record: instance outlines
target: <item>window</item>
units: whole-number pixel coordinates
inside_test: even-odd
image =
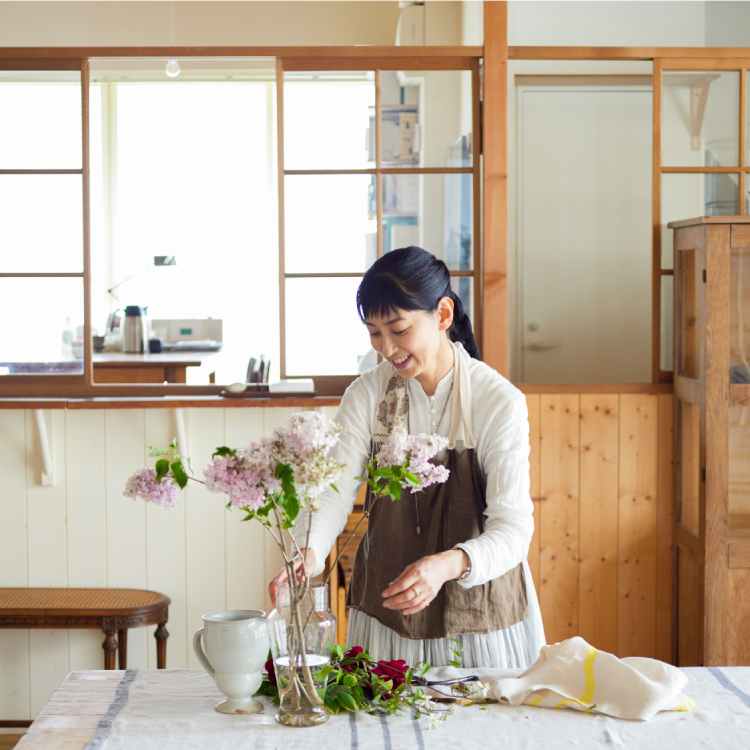
[[[356,290],[364,273],[378,257],[401,246],[420,245],[445,261],[451,271],[453,287],[472,316],[479,307],[473,281],[478,257],[478,209],[472,197],[480,169],[474,157],[472,93],[479,67],[468,70],[310,70],[313,61],[282,61],[284,95],[279,108],[284,138],[280,150],[284,230],[280,243],[282,263],[282,377],[312,377],[338,389],[378,362],[356,312]]]

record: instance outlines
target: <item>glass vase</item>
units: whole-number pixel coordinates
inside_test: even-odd
[[[329,715],[323,702],[328,676],[321,676],[321,672],[330,662],[336,634],[336,618],[329,608],[328,585],[311,585],[294,593],[286,584],[277,587],[276,607],[268,617],[271,640],[271,647],[281,706],[275,718],[279,724],[298,727],[319,725],[327,721]]]

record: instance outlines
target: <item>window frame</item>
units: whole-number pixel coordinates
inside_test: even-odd
[[[220,394],[224,385],[150,384],[110,384],[94,382],[91,325],[89,122],[89,58],[199,58],[274,57],[277,62],[277,69],[322,70],[474,70],[472,125],[479,134],[480,115],[478,98],[479,62],[484,54],[484,47],[273,47],[63,48],[0,48],[0,70],[39,71],[74,70],[81,72],[82,102],[82,169],[72,171],[83,176],[83,269],[82,273],[58,274],[39,272],[18,274],[0,272],[0,278],[72,276],[84,278],[84,326],[83,373],[74,375],[52,374],[26,375],[10,374],[0,377],[0,398],[37,397],[102,398],[173,396],[210,396]],[[479,200],[481,188],[478,153],[474,161],[473,199],[474,267],[470,275],[475,276],[474,301],[476,328],[481,331],[481,321],[477,314],[481,307],[481,250]],[[353,377],[315,378],[318,395],[340,395]],[[415,171],[440,173],[467,172],[466,168],[423,169]],[[280,239],[283,234],[283,204],[280,203]],[[283,197],[283,173],[278,173],[280,197]],[[279,279],[284,273],[283,261],[280,257]],[[20,170],[0,170],[0,174],[16,172]],[[276,85],[277,97],[280,89],[278,79]],[[279,292],[282,300],[284,290],[282,285]],[[282,360],[285,342],[282,338]],[[60,170],[41,170],[45,173]]]
[[[324,376],[316,375],[287,375],[286,362],[286,313],[285,304],[286,280],[292,278],[361,278],[363,274],[358,272],[336,273],[299,273],[286,271],[285,234],[284,230],[285,212],[284,184],[286,176],[323,175],[348,175],[361,174],[374,175],[376,180],[376,257],[380,258],[384,255],[383,220],[383,176],[391,174],[402,175],[425,175],[470,174],[472,178],[472,270],[449,271],[451,278],[472,277],[472,301],[475,336],[481,351],[482,347],[482,297],[480,289],[482,253],[481,232],[481,160],[480,57],[462,54],[454,57],[435,57],[413,56],[408,59],[375,57],[322,59],[314,56],[295,58],[277,58],[277,143],[279,187],[279,299],[280,331],[280,377],[292,379],[313,378],[319,394],[340,394],[359,376],[355,375]],[[375,167],[363,169],[286,169],[284,159],[284,72],[333,72],[350,70],[373,71],[375,80]],[[414,71],[466,71],[472,74],[472,163],[470,167],[385,167],[382,161],[382,106],[381,71]]]

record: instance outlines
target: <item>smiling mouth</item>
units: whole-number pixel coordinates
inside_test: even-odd
[[[397,359],[392,359],[391,361],[394,366],[399,369],[403,368],[409,364],[412,357],[412,355],[406,355],[408,356]]]

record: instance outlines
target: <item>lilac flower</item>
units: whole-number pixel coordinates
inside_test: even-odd
[[[406,467],[417,479],[420,485],[414,486],[402,482],[403,488],[408,486],[412,494],[421,491],[430,485],[447,481],[450,472],[445,466],[433,464],[430,460],[448,445],[448,439],[437,435],[409,435],[401,428],[395,428],[375,458],[380,467]]]
[[[178,490],[171,473],[162,478],[161,482],[157,482],[155,469],[143,466],[127,479],[124,496],[134,499],[139,498],[169,508],[175,507],[178,494]]]
[[[275,476],[276,463],[272,456],[273,445],[263,437],[258,443],[253,444],[246,449],[238,449],[234,455],[216,456],[204,472],[206,487],[210,492],[227,494],[232,505],[239,507],[248,507],[252,510],[257,510],[265,503],[267,495],[277,492],[282,488],[280,482]]]

